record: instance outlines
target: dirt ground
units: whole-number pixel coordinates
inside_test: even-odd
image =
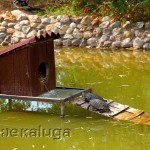
[[[3,12],[10,11],[16,9],[12,2],[14,0],[2,0],[4,1],[0,3],[0,13],[5,13]],[[28,4],[33,7],[47,8],[46,7],[48,6],[49,2],[49,0],[29,0],[29,3]]]

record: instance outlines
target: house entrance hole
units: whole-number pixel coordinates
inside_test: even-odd
[[[46,83],[48,79],[49,73],[48,65],[46,63],[42,62],[39,66],[38,69],[39,74],[39,78],[40,82],[45,84]]]

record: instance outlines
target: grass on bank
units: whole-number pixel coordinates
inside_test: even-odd
[[[107,15],[112,17],[116,20],[127,21],[137,22],[138,21],[149,21],[150,19],[150,0],[79,0],[81,1],[75,0],[59,0],[61,1],[56,0],[52,2],[52,0],[49,0],[49,4],[45,11],[43,12],[39,12],[39,15],[45,15],[43,14],[52,15],[65,15],[63,14],[70,15],[83,15],[81,16],[88,15],[92,15],[95,17],[102,17],[107,16]]]

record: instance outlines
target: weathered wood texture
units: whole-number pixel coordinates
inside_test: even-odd
[[[27,96],[35,96],[47,91],[47,89],[52,89],[56,87],[55,70],[54,50],[54,46],[53,39],[59,37],[59,35],[51,34],[45,34],[45,35],[28,39],[27,40],[14,45],[7,48],[1,51],[0,52],[0,94],[18,95]],[[45,80],[43,84],[40,80],[39,67],[41,63],[45,64],[44,73],[46,72]]]
[[[85,109],[87,109],[90,111],[100,114],[104,116],[110,117],[114,119],[121,120],[125,120],[133,122],[139,124],[139,123],[141,124],[150,125],[150,114],[146,113],[142,110],[137,109],[127,106],[128,105],[123,105],[119,103],[115,102],[111,100],[107,100],[108,105],[109,105],[110,110],[109,112],[101,113],[99,111],[92,108],[91,107],[88,109],[89,104],[89,103],[84,101],[80,99],[75,99],[75,100],[70,102],[74,105],[76,105]]]

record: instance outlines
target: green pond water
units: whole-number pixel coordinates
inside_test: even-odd
[[[0,103],[1,107],[0,120],[0,149],[3,150],[56,150],[128,150],[150,150],[150,126],[135,124],[125,121],[118,121],[92,113],[75,106],[66,103],[66,118],[60,118],[60,108],[58,104],[51,104],[32,102],[34,103],[24,102],[14,102],[14,111],[6,111],[7,105],[7,101],[1,100]],[[99,94],[105,98],[112,99],[123,104],[126,104],[135,108],[138,108],[150,113],[150,52],[136,51],[127,51],[122,50],[118,51],[114,50],[104,50],[76,48],[55,48],[55,55],[57,79],[57,85],[60,86],[76,87],[85,88],[90,87],[93,89],[93,93]],[[19,111],[24,108],[29,111]]]

